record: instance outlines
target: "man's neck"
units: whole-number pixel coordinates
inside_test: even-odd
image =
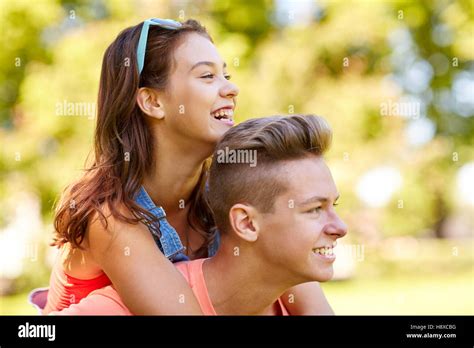
[[[260,262],[256,259],[254,260],[249,256],[236,256],[233,249],[222,248],[222,243],[218,251],[215,256],[205,261],[203,265],[203,274],[209,296],[215,310],[218,315],[251,315],[274,314],[274,304],[284,292],[295,284],[273,274]]]

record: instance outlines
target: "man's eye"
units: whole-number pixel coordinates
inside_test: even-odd
[[[214,74],[207,74],[201,77],[202,78],[213,78],[214,76]]]
[[[340,204],[338,203],[334,203],[333,206],[338,206]]]

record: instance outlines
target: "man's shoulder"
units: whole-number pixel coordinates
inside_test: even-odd
[[[194,259],[196,260],[187,261],[183,261],[175,263],[174,264],[174,265],[180,272],[184,277],[188,283],[192,286],[193,280],[194,279],[202,273],[202,263],[203,263],[205,259]]]
[[[191,274],[193,268],[192,266],[195,261],[197,261],[198,260],[194,260],[190,261],[183,261],[175,263],[174,264],[174,265],[180,272],[184,277],[189,284],[191,278],[190,276],[190,272]]]

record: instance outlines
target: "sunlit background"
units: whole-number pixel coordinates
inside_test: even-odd
[[[25,299],[32,288],[47,286],[55,250],[47,245],[52,239],[52,208],[62,189],[80,174],[91,147],[101,61],[105,49],[122,29],[151,17],[200,20],[208,29],[239,87],[237,121],[272,114],[312,113],[327,117],[334,131],[334,143],[327,157],[341,195],[339,212],[349,226],[349,234],[337,248],[335,280],[323,285],[327,297],[337,314],[474,314],[473,228],[474,204],[474,76],[473,1],[463,1],[239,1],[41,0],[33,2],[20,0],[0,0],[1,45],[0,66],[0,314],[36,314]]]

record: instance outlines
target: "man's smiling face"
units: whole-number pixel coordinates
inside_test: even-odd
[[[333,277],[333,263],[336,257],[332,253],[332,248],[338,239],[344,236],[347,232],[347,227],[337,214],[334,207],[339,196],[330,171],[322,157],[318,156],[309,156],[303,159],[287,161],[278,164],[278,176],[286,181],[286,191],[275,199],[274,208],[271,213],[260,214],[258,219],[261,229],[258,240],[259,247],[262,259],[269,263],[269,268],[279,270],[279,276],[288,277],[298,282],[319,281],[327,281]]]

